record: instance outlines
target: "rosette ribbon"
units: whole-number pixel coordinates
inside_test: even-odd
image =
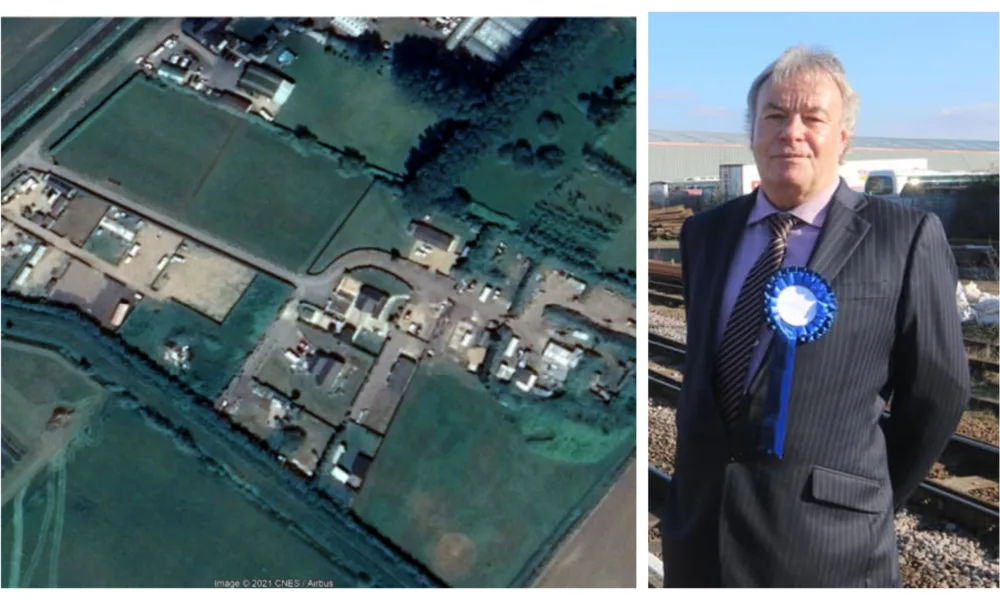
[[[765,284],[764,299],[765,318],[769,328],[775,332],[775,353],[769,368],[769,384],[761,432],[760,449],[780,459],[783,455],[796,346],[817,340],[827,333],[834,323],[837,311],[837,302],[835,294],[828,283],[815,271],[802,267],[786,267],[773,274]]]

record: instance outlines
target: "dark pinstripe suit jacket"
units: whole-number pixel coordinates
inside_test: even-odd
[[[923,479],[954,431],[969,397],[969,372],[955,300],[957,270],[941,222],[936,216],[851,191],[842,180],[808,265],[830,281],[839,300],[839,313],[830,332],[818,341],[797,348],[784,460],[767,458],[754,451],[767,385],[767,357],[753,378],[737,425],[728,429],[721,418],[712,383],[720,301],[728,269],[755,197],[753,193],[687,219],[681,234],[688,349],[677,413],[677,448],[674,477],[662,526],[666,584],[683,587],[745,586],[808,587],[901,585],[892,516]],[[893,415],[884,426],[879,421],[891,394]]]

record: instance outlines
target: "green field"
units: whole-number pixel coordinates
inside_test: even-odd
[[[43,69],[99,19],[93,18],[6,18],[0,19],[0,39],[2,39],[2,69],[0,77],[1,99],[5,101]]]
[[[148,424],[139,414],[112,401],[94,418],[70,446],[70,450],[39,474],[23,496],[16,496],[2,508],[3,587],[43,587],[212,587],[215,580],[272,577],[330,579],[331,564],[318,552],[249,501],[228,482]],[[70,402],[85,390],[102,389],[78,370],[52,352],[23,348],[3,342],[4,384],[11,383],[21,395],[42,396],[53,402]],[[211,535],[205,535],[205,523],[211,523]]]
[[[25,431],[38,431],[50,414],[52,409],[61,404],[75,405],[86,400],[99,401],[105,392],[77,368],[62,357],[30,345],[4,340],[0,348],[0,359],[4,366],[2,380],[3,396],[12,401],[0,403],[5,426],[15,431],[26,426]],[[33,410],[30,406],[37,406],[39,410]],[[15,401],[15,397],[19,397],[21,401]]]
[[[287,298],[291,289],[285,284],[259,272],[244,295],[220,324],[176,302],[160,303],[147,298],[132,312],[120,330],[120,334],[124,340],[164,366],[163,345],[170,340],[183,344],[190,344],[193,356],[189,370],[181,372],[179,376],[201,394],[209,398],[216,397],[238,370],[245,358],[252,350],[275,317],[280,306]]]
[[[522,584],[522,569],[537,558],[536,552],[548,552],[567,524],[566,519],[591,498],[595,484],[611,474],[610,469],[633,447],[634,438],[599,463],[583,464],[550,460],[529,449],[520,429],[496,398],[455,365],[443,364],[421,365],[404,399],[353,508],[358,515],[419,560],[453,586],[492,587]]]
[[[395,197],[390,191],[379,185],[372,185],[355,209],[343,223],[308,271],[310,273],[321,273],[337,258],[352,250],[366,248],[374,248],[389,252],[395,248],[404,256],[415,240],[405,231],[411,219],[400,199]]]
[[[363,65],[325,52],[322,46],[301,34],[293,33],[284,41],[299,57],[283,70],[297,82],[294,92],[277,115],[277,122],[291,129],[305,125],[324,142],[337,148],[352,147],[365,154],[369,162],[396,173],[402,173],[411,147],[417,144],[420,134],[439,119],[432,110],[409,101],[392,80],[386,63],[381,74],[376,73],[377,65]]]
[[[475,168],[467,173],[462,183],[476,201],[524,223],[530,219],[536,203],[547,195],[552,188],[581,167],[581,151],[585,143],[596,144],[602,135],[613,134],[623,138],[615,144],[622,146],[627,145],[629,132],[632,137],[631,160],[619,156],[622,162],[635,165],[635,121],[625,117],[608,131],[603,131],[587,119],[586,112],[576,103],[579,94],[601,89],[618,76],[626,74],[634,68],[636,40],[635,19],[608,19],[603,35],[589,47],[589,52],[576,60],[576,68],[566,70],[561,77],[553,80],[548,94],[540,96],[515,117],[508,141],[526,140],[535,151],[542,145],[556,144],[565,154],[564,163],[546,174],[537,169],[519,169],[509,162],[502,161],[497,153],[487,153]],[[562,122],[554,139],[543,137],[538,124],[539,117],[546,111],[557,114]],[[634,194],[627,199],[634,204]],[[513,196],[511,190],[518,190]]]
[[[52,150],[60,164],[101,181],[111,179],[139,201],[261,257],[294,270],[304,270],[370,186],[368,176],[342,177],[331,158],[317,154],[305,156],[271,131],[219,109],[191,95],[146,82],[140,78],[128,84]]]
[[[74,311],[3,296],[3,345],[13,338],[58,347],[77,361],[86,360],[100,380],[125,391],[145,409],[152,410],[167,425],[154,427],[178,442],[169,445],[195,457],[189,464],[211,466],[213,477],[201,477],[162,451],[163,445],[141,436],[142,423],[131,418],[127,432],[104,435],[109,460],[94,466],[95,473],[69,465],[69,482],[84,476],[101,487],[111,481],[115,486],[73,498],[66,506],[90,518],[92,539],[79,537],[73,542],[96,557],[81,556],[82,570],[91,569],[95,560],[101,561],[99,576],[114,570],[113,586],[139,585],[128,570],[157,577],[154,581],[165,587],[172,585],[155,572],[159,567],[179,585],[212,587],[213,583],[198,580],[206,573],[186,560],[201,560],[199,543],[213,552],[202,561],[217,578],[260,577],[311,577],[343,587],[432,587],[437,585],[357,524],[352,517],[332,508],[328,500],[313,496],[302,483],[196,397],[181,390],[157,370],[135,359],[117,340]],[[79,581],[78,585],[99,585],[86,572],[70,577],[71,563],[61,562],[59,582]],[[297,570],[296,564],[313,565],[309,548],[317,548],[328,561],[319,575]],[[241,502],[263,509],[270,520],[248,518]],[[141,540],[114,538],[121,535],[142,536],[158,544],[150,555]],[[215,527],[216,520],[238,520],[235,527],[248,529],[233,538],[228,523]],[[25,527],[25,546],[38,537],[37,527]],[[4,540],[9,540],[13,530],[8,519],[2,523]],[[149,495],[142,474],[161,468],[149,482]],[[109,502],[95,510],[88,497]],[[169,532],[159,520],[161,513],[171,519]],[[3,561],[11,561],[10,545],[3,546]],[[199,510],[208,503],[219,510],[205,513]],[[240,571],[243,564],[260,569],[256,572]],[[33,500],[26,498],[24,513],[29,514]],[[122,515],[116,516],[117,501],[123,502]],[[23,556],[22,565],[28,563],[30,546]],[[3,509],[7,519],[10,502]],[[224,485],[213,488],[215,479]]]
[[[598,146],[634,171],[636,167],[637,148],[636,143],[636,109],[634,105],[625,113],[621,120],[604,133],[598,141]]]
[[[610,270],[623,269],[627,271],[637,269],[636,239],[636,215],[633,213],[614,234],[598,255],[598,262]]]

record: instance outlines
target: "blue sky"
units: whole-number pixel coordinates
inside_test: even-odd
[[[744,132],[746,93],[755,76],[789,46],[804,44],[831,49],[842,61],[852,84],[861,97],[861,110],[855,131],[856,135],[997,140],[1000,91],[1000,15],[993,13],[662,13],[649,15],[649,128],[654,129],[728,132]]]

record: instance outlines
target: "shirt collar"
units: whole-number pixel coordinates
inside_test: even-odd
[[[805,223],[820,229],[824,224],[830,202],[840,183],[839,177],[834,183],[818,193],[804,203],[799,205],[787,212],[795,216]],[[752,209],[747,222],[748,227],[752,226],[775,213],[782,212],[771,203],[762,188],[758,187],[758,192]]]

